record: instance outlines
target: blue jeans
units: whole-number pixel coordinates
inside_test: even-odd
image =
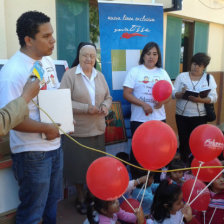
[[[63,152],[61,147],[56,150],[44,152],[43,151],[37,152],[38,151],[32,152],[25,152],[14,154],[12,154],[13,164],[13,170],[16,178],[20,187],[19,192],[19,197],[21,202],[17,209],[16,216],[16,224],[38,224],[42,219],[44,224],[56,224],[56,218],[57,204],[58,200],[62,197],[62,185],[63,181],[62,177],[63,165]]]

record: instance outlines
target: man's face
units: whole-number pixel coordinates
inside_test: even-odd
[[[45,23],[39,26],[39,32],[36,34],[34,39],[32,38],[31,37],[30,43],[30,47],[31,53],[34,59],[40,59],[44,56],[48,56],[51,55],[54,49],[55,40],[53,36],[53,29],[50,23]]]

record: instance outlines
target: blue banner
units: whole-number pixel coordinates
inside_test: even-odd
[[[128,103],[123,98],[123,90],[122,86],[126,75],[130,68],[136,66],[139,60],[141,51],[146,43],[153,41],[157,42],[160,47],[162,54],[163,50],[163,7],[159,5],[128,4],[124,3],[114,3],[98,2],[99,12],[100,38],[101,53],[102,73],[104,74],[108,84],[114,101],[121,101],[123,105]]]

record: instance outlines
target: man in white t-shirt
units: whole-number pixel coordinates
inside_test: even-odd
[[[35,224],[43,220],[43,223],[56,224],[56,218],[57,202],[61,196],[62,186],[63,153],[60,144],[60,137],[58,128],[53,125],[40,122],[39,111],[32,101],[28,104],[29,112],[29,116],[21,123],[14,128],[10,133],[10,146],[12,154],[13,166],[13,170],[19,185],[19,197],[21,202],[16,213],[16,224]],[[21,15],[17,21],[17,34],[21,48],[9,60],[2,69],[0,73],[0,107],[4,106],[8,103],[21,95],[24,86],[31,73],[31,69],[36,61],[39,61],[43,68],[44,72],[42,85],[42,89],[54,90],[58,88],[59,84],[55,68],[52,59],[47,56],[51,55],[54,48],[55,40],[53,37],[53,30],[50,22],[50,18],[41,12],[33,11],[29,11]],[[41,138],[42,133],[46,135],[46,139]],[[33,100],[37,103],[37,96]]]

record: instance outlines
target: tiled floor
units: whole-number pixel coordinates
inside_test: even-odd
[[[77,212],[74,203],[75,205],[75,199],[74,190],[72,196],[71,196],[67,199],[60,201],[58,205],[57,218],[57,224],[82,224],[86,217],[85,215],[82,215]],[[119,144],[111,145],[110,145],[106,147],[106,151],[111,154],[114,155],[119,152],[123,151],[129,153],[130,147],[130,141]],[[15,222],[15,213],[9,215],[8,216],[0,217],[0,224],[14,224]]]
[[[68,199],[63,200],[59,202],[57,216],[57,224],[82,224],[86,217],[85,215],[81,215],[78,213],[77,212],[75,208],[75,196],[72,197]]]
[[[73,196],[68,199],[63,200],[59,202],[57,216],[57,224],[82,224],[86,217],[85,215],[81,215],[76,211],[75,206],[75,196]],[[130,141],[119,144],[106,146],[107,149],[106,150],[107,152],[113,155],[116,155],[117,152],[124,151],[128,153],[130,149]]]

